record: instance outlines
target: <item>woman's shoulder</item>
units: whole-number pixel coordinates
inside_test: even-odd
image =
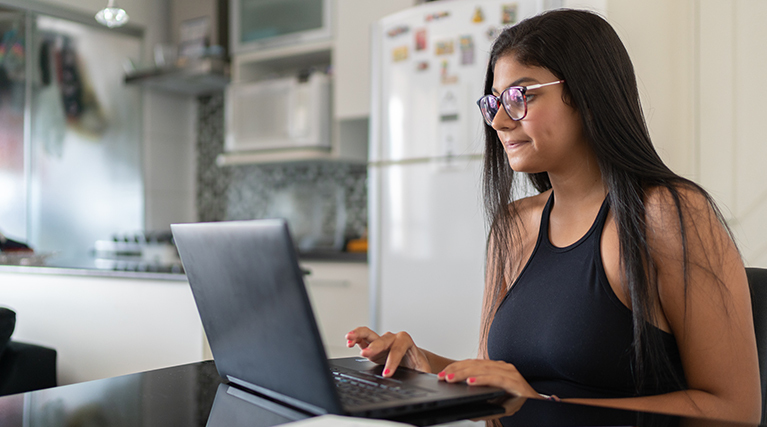
[[[686,253],[688,257],[697,250],[712,254],[727,250],[733,245],[730,233],[718,208],[710,197],[704,190],[692,183],[684,182],[678,185],[649,188],[645,192],[645,219],[648,242],[652,250],[662,258],[670,258],[681,259],[679,254]]]
[[[543,210],[551,194],[552,190],[548,190],[541,193],[534,195],[518,199],[510,203],[509,207],[512,212],[515,212],[521,222],[526,228],[532,225],[535,230],[540,225],[540,221]]]
[[[656,185],[645,189],[644,205],[646,218],[648,225],[659,226],[663,228],[676,227],[680,222],[680,218],[695,220],[707,219],[716,221],[716,217],[711,199],[704,190],[692,183],[684,182],[667,186]]]

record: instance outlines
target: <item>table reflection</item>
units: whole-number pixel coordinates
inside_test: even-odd
[[[193,364],[147,372],[75,384],[0,398],[0,426],[23,427],[120,426],[125,427],[205,426],[220,378],[212,361]]]
[[[77,384],[0,398],[0,427],[82,427],[99,426],[140,427],[179,426],[238,427],[242,426],[269,427],[307,418],[307,414],[253,394],[241,388],[223,383],[217,372],[213,362],[209,361]],[[454,427],[507,426],[518,427],[537,426],[550,427],[557,426],[740,427],[747,425],[721,421],[661,415],[540,400],[514,398],[485,404],[475,404],[436,410],[430,412],[399,417],[393,420],[419,426],[444,424]]]

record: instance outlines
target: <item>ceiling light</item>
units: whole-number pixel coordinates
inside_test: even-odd
[[[106,8],[101,10],[95,15],[95,19],[101,24],[111,28],[119,27],[127,23],[129,19],[129,17],[125,10],[114,5],[114,0],[108,0],[108,4]]]

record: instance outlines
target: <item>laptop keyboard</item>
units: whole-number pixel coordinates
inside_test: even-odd
[[[342,403],[345,406],[358,406],[364,404],[378,403],[397,400],[401,400],[424,396],[432,392],[431,391],[411,386],[406,385],[399,381],[380,377],[372,375],[368,377],[362,378],[347,371],[334,367],[331,371],[335,380],[336,388]]]

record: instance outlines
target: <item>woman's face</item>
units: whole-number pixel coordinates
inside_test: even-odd
[[[575,109],[563,101],[563,84],[557,84],[527,91],[527,114],[522,120],[516,121],[511,120],[503,108],[499,108],[492,125],[505,149],[510,166],[514,171],[530,173],[547,172],[554,175],[561,170],[573,167],[581,154],[587,154],[592,152],[583,133],[580,115]],[[494,69],[493,94],[498,96],[509,86],[526,86],[558,81],[559,79],[545,68],[525,66],[516,61],[513,55],[505,55],[497,61]]]

